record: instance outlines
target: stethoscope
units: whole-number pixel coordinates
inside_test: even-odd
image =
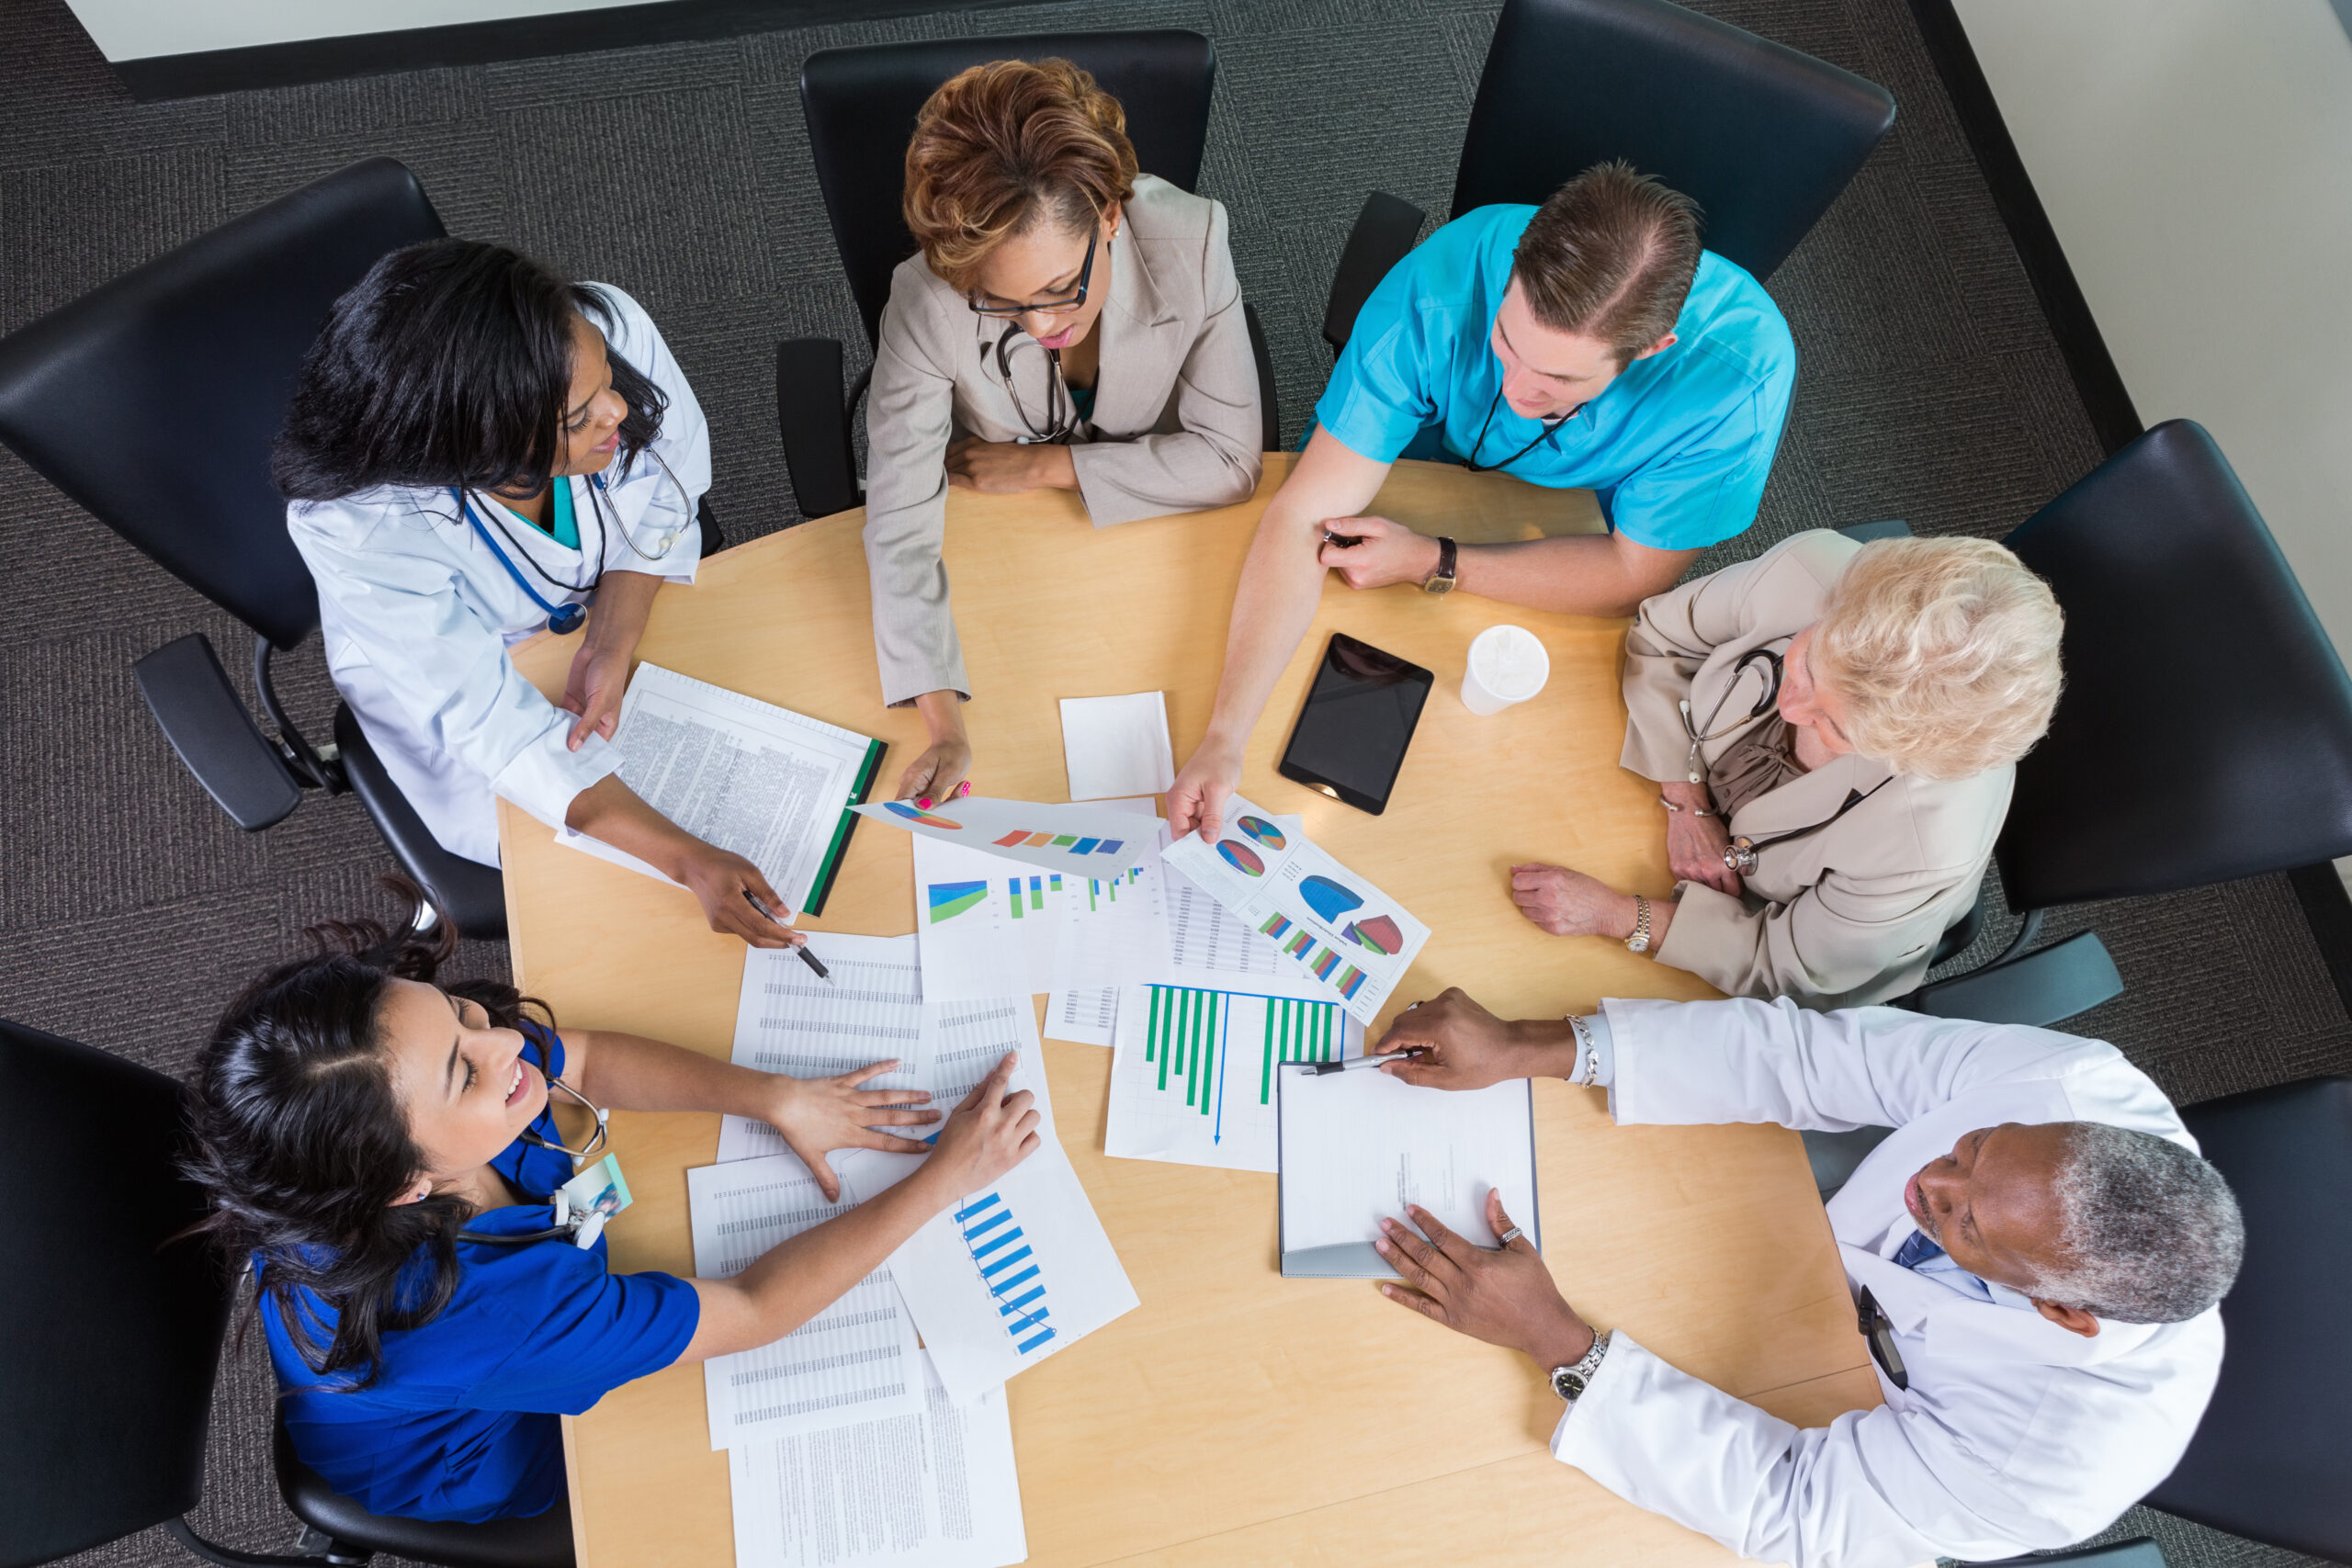
[[[604,1216],[593,1211],[571,1213],[569,1194],[560,1189],[552,1197],[556,1224],[536,1231],[510,1234],[499,1234],[461,1231],[455,1239],[461,1242],[500,1246],[519,1246],[561,1237],[577,1241],[580,1231],[592,1223],[601,1227]],[[517,1141],[569,1156],[577,1171],[605,1148],[609,1142],[609,1109],[596,1105],[559,1077],[548,1077],[550,1090],[560,1089],[591,1112],[597,1125],[582,1149],[575,1151],[526,1129]]]
[[[1585,405],[1541,422],[1543,426],[1539,434],[1518,451],[1496,465],[1482,465],[1476,459],[1502,400],[1502,388],[1499,381],[1470,456],[1457,459],[1458,465],[1474,473],[1503,470],[1541,445],[1552,440],[1561,427],[1582,412]]]
[[[1076,404],[1069,397],[1058,349],[1044,349],[1048,360],[1047,422],[1042,432],[1028,415],[1010,368],[1009,347],[1015,335],[1023,333],[1018,321],[1010,322],[992,347],[1001,380],[1028,435],[1014,437],[1017,445],[1068,444],[1076,431],[1076,423],[1063,418],[1063,404],[1068,401],[1074,416]],[[984,340],[978,346],[983,364],[989,356],[990,345]]]
[[[1703,734],[1693,721],[1690,705],[1687,698],[1679,704],[1682,723],[1691,741],[1686,766],[1688,781],[1693,784],[1705,783],[1700,765],[1701,745],[1726,736],[1763,716],[1776,705],[1785,669],[1781,654],[1768,649],[1754,649],[1735,663],[1731,676],[1712,710]],[[1778,845],[1801,840],[1823,830],[1894,781],[1892,775],[1867,792],[1850,789],[1840,807],[1827,818],[1812,825],[1758,840],[1746,835],[1733,836],[1720,857],[1726,868],[1744,876],[1753,873],[1762,852]],[[1728,724],[1718,725],[1724,706],[1749,664],[1759,660],[1769,667],[1765,691],[1749,710]]]
[[[491,534],[459,486],[452,486],[451,495],[474,532],[527,598],[548,616],[547,628],[560,636],[578,631],[586,620],[586,608],[577,602],[552,603],[537,591]],[[497,528],[543,581],[565,593],[584,592],[593,595],[605,573],[610,541],[606,516],[613,512],[604,473],[590,476],[591,509],[595,513],[599,547],[596,569],[586,583],[566,583],[542,570],[500,522]],[[691,511],[692,499],[662,456],[649,447],[643,450],[656,461]],[[654,560],[637,549],[623,527],[622,539],[640,560]],[[674,533],[658,541],[657,550],[665,555]],[[616,513],[611,521],[618,525]]]

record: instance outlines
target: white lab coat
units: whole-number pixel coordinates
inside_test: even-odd
[[[1890,1261],[1915,1229],[1901,1201],[1906,1179],[1971,1130],[2008,1122],[2098,1121],[2197,1146],[2160,1091],[2109,1044],[2034,1029],[1934,1019],[1887,1008],[1811,1013],[1786,1000],[1680,1004],[1611,1000],[1604,1004],[1614,1043],[1613,1115],[1620,1123],[1771,1122],[1813,1129],[1895,1126],[1827,1207],[1850,1285],[1868,1287],[1894,1324],[1911,1387],[1899,1392],[1882,1375],[1883,1408],[1841,1416],[1826,1428],[1801,1429],[1677,1371],[1619,1332],[1589,1389],[1557,1425],[1553,1452],[1628,1500],[1702,1532],[1744,1556],[1810,1568],[1897,1568],[1939,1555],[1982,1561],[2071,1544],[2103,1529],[2173,1469],[2191,1436],[2216,1382],[2223,1342],[2218,1309],[2173,1325],[2135,1325],[2102,1320],[2096,1337],[2076,1337],[2026,1308],[1973,1300]]]
[[[546,700],[514,667],[506,649],[545,626],[548,618],[459,515],[449,491],[386,486],[331,502],[288,505],[288,528],[318,586],[325,654],[332,678],[393,779],[437,840],[452,852],[494,866],[499,859],[493,795],[504,796],[550,826],[560,826],[572,798],[619,766],[607,742],[592,735],[575,753],[565,743],[573,717]],[[620,289],[592,284],[613,304],[606,342],[668,396],[659,436],[622,477],[618,459],[605,472],[609,551],[604,566],[692,582],[702,548],[695,508],[711,478],[707,426],[691,389],[648,314]],[[593,581],[603,545],[587,479],[571,479],[581,547],[570,550],[476,493],[471,505],[515,567],[547,603],[588,602],[590,594],[555,586]]]

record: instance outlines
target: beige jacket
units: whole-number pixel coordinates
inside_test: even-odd
[[[1098,320],[1101,366],[1091,419],[1082,423],[1070,448],[1081,497],[1096,526],[1237,503],[1253,493],[1261,468],[1260,391],[1222,206],[1147,175],[1138,178],[1111,250],[1110,295]],[[867,412],[869,444],[865,545],[871,584],[876,640],[886,702],[898,706],[930,690],[969,694],[943,562],[946,446],[962,435],[1012,442],[1047,422],[1048,355],[1024,333],[1009,344],[1009,368],[1023,402],[1018,410],[1001,378],[995,350],[1005,323],[978,315],[916,254],[899,265],[882,321]]]
[[[2007,765],[1953,782],[1894,775],[1885,764],[1851,754],[1754,798],[1726,825],[1732,834],[1759,840],[1829,819],[1851,791],[1870,796],[1821,831],[1761,850],[1740,898],[1687,881],[1658,960],[1698,975],[1731,997],[1787,997],[1809,1008],[1834,1009],[1889,1000],[1918,986],[1941,934],[1972,907],[2010,800],[2015,769]],[[1687,698],[1702,743],[1701,773],[1748,727],[1729,728],[1754,705],[1769,681],[1760,660],[1735,677],[1739,656],[1758,648],[1783,651],[1793,636],[1818,619],[1830,589],[1860,546],[1831,531],[1798,534],[1763,555],[1645,601],[1628,636],[1624,691],[1629,715],[1623,766],[1658,782],[1685,779],[1691,739],[1678,705]]]

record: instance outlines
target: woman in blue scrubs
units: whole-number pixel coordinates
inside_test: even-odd
[[[612,1388],[665,1367],[771,1344],[838,1298],[942,1208],[1012,1168],[1040,1143],[1029,1093],[1005,1094],[1012,1056],[949,1115],[933,1148],[880,1129],[940,1121],[921,1093],[863,1089],[889,1061],[823,1080],[770,1075],[628,1033],[556,1029],[545,1010],[497,981],[433,982],[455,944],[444,921],[437,945],[359,920],[314,928],[320,955],[267,973],[233,1004],[198,1060],[190,1171],[212,1200],[206,1231],[257,1279],[258,1306],[297,1453],[341,1493],[379,1515],[467,1521],[542,1513],[566,1494],[558,1415],[584,1412]],[[722,1111],[769,1122],[837,1201],[825,1151],[852,1146],[929,1154],[906,1180],[773,1248],[733,1279],[610,1272],[602,1235],[584,1249],[563,1236],[500,1245],[553,1225],[552,1192],[574,1174],[548,1104],[552,1077],[603,1106],[633,1110]]]

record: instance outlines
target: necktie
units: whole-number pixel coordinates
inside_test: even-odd
[[[1917,1232],[1905,1242],[1892,1259],[1901,1268],[1915,1269],[1921,1263],[1944,1256],[1944,1249],[1923,1232]]]

